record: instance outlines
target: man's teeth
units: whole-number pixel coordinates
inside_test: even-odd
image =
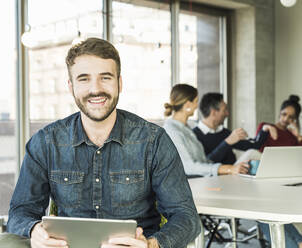
[[[102,98],[100,99],[90,99],[90,102],[93,103],[101,103],[105,102],[106,98]]]

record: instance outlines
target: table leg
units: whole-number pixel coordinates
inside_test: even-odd
[[[270,232],[271,238],[272,248],[285,248],[285,239],[284,228],[284,224],[278,223],[269,223]]]
[[[231,223],[232,233],[233,245],[232,243],[233,248],[237,248],[237,242],[236,244],[237,238],[237,231],[236,218],[231,218]]]

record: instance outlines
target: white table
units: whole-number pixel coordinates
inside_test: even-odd
[[[285,184],[302,182],[302,178],[255,179],[238,176],[217,176],[219,177],[189,179],[189,183],[191,187],[193,198],[199,214],[204,214],[225,216],[239,218],[258,220],[269,224],[270,226],[272,245],[273,248],[285,248],[284,231],[284,224],[293,223],[302,223],[302,186],[284,186]]]

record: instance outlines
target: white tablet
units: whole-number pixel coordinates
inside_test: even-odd
[[[135,220],[123,220],[105,219],[83,218],[64,217],[42,216],[42,222],[43,226],[48,233],[51,237],[59,239],[66,240],[70,248],[81,248],[85,247],[94,248],[99,248],[103,242],[107,242],[109,238],[114,237],[129,236],[134,238],[136,230],[137,224]]]

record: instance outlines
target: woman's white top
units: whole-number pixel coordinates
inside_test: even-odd
[[[208,159],[205,154],[203,146],[198,140],[192,130],[186,125],[179,121],[178,121],[171,118],[166,120],[163,126],[175,145],[177,149],[183,163],[186,175],[214,176],[217,176],[219,165],[220,167],[221,163],[214,163]]]

